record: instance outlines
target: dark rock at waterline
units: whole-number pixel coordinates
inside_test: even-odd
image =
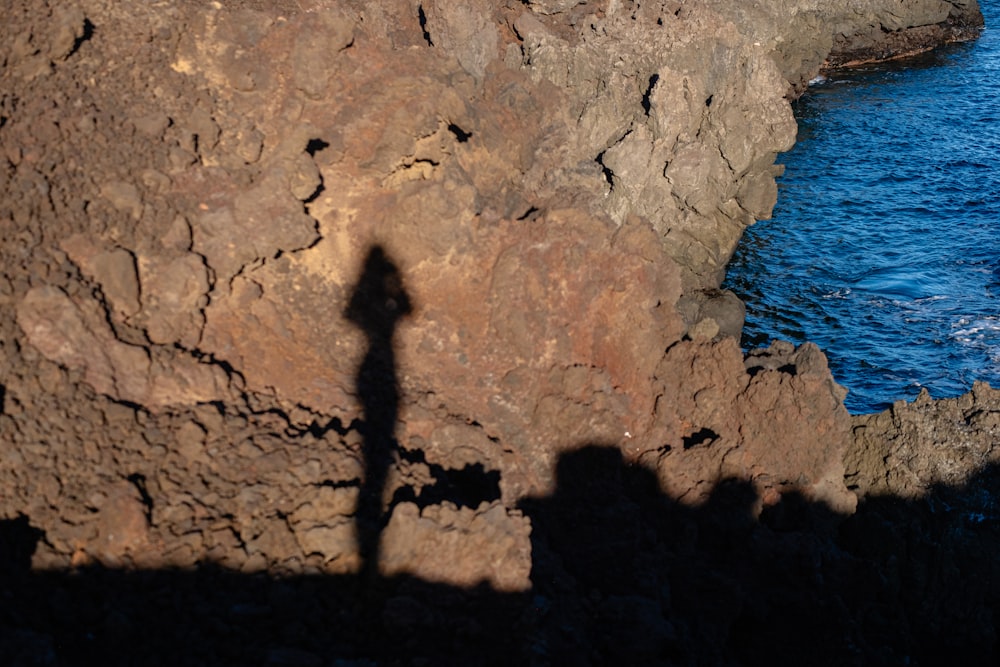
[[[685,295],[678,303],[678,309],[692,325],[688,331],[693,337],[711,338],[725,336],[740,339],[746,315],[746,306],[735,294],[728,290],[711,289],[698,292],[692,295]]]
[[[853,442],[845,456],[847,481],[863,495],[891,495],[903,498],[921,498],[936,485],[962,485],[979,471],[1000,464],[1000,451],[996,446],[996,438],[1000,431],[1000,392],[984,383],[976,383],[969,392],[956,398],[933,400],[925,389],[913,402],[898,401],[884,412],[853,417]],[[976,508],[955,508],[956,512],[962,511],[992,515],[993,497],[985,493],[980,500],[987,504]]]
[[[925,390],[912,402],[899,401],[882,413],[853,416],[853,442],[846,453],[846,481],[863,499],[856,514],[841,529],[842,543],[855,555],[873,565],[894,588],[895,610],[883,609],[877,621],[891,627],[903,620],[914,630],[912,654],[934,665],[962,659],[970,664],[990,664],[997,659],[998,634],[994,620],[1000,600],[1000,570],[994,557],[1000,545],[997,504],[1000,493],[997,440],[1000,429],[1000,392],[983,383],[976,383],[970,392],[956,398],[933,400]]]
[[[868,21],[853,32],[838,34],[834,40],[833,48],[825,63],[826,67],[842,67],[880,61],[925,51],[945,43],[971,40],[978,36],[984,26],[983,16],[976,2],[966,0],[956,2],[920,3],[919,9],[913,15],[903,18],[893,13],[872,12]]]
[[[726,0],[711,0],[710,4],[721,13],[731,18],[757,43],[768,50],[791,85],[793,95],[801,93],[809,81],[824,69],[881,61],[926,51],[946,43],[974,39],[982,30],[984,22],[978,3],[973,0],[946,1],[932,0],[910,3],[902,11],[900,3],[889,0],[864,0],[860,2],[803,3],[791,7],[781,3],[733,3]]]

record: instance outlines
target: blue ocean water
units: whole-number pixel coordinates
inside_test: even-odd
[[[778,339],[815,342],[827,353],[835,379],[849,389],[847,408],[854,413],[882,410],[897,399],[911,399],[925,386],[935,398],[959,395],[980,378],[1000,388],[1000,33],[988,28],[977,42],[952,46],[914,59],[837,74],[813,86],[794,106],[800,129],[795,149],[779,158],[786,170],[779,182],[779,200],[772,218],[749,228],[730,266],[726,285],[745,301],[749,310],[742,344],[751,349]],[[996,25],[1000,6],[990,0],[981,2],[988,26]]]

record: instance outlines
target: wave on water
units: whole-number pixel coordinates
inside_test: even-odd
[[[958,344],[982,352],[992,364],[991,369],[993,373],[1000,372],[1000,316],[988,316],[976,318],[972,317],[960,319],[952,325],[954,330],[950,333],[950,338]]]
[[[798,145],[779,160],[786,166],[773,218],[750,227],[730,266],[726,285],[746,301],[748,313],[743,346],[758,347],[776,339],[817,342],[827,353],[836,380],[850,390],[846,403],[851,412],[870,412],[914,396],[925,386],[936,397],[958,395],[979,378],[1000,387],[1000,160],[1000,37],[988,29],[977,42],[953,46],[909,60],[830,75],[814,82],[794,107],[800,128]]]

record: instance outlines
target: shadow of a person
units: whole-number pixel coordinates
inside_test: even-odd
[[[358,500],[356,520],[363,575],[368,579],[377,576],[378,568],[380,535],[386,521],[383,498],[388,473],[396,447],[395,428],[400,399],[393,338],[398,321],[412,312],[412,306],[398,268],[381,246],[376,245],[370,249],[346,310],[345,317],[361,328],[367,338],[367,352],[357,372],[356,387],[363,410],[363,454],[365,462],[365,473]]]
[[[654,565],[664,560],[664,537],[673,509],[652,472],[643,467],[626,463],[618,447],[590,445],[562,454],[556,466],[556,487],[554,495],[526,499],[518,505],[532,520],[532,581],[536,604],[543,611],[534,636],[527,640],[554,664],[653,664],[672,654],[674,631],[668,618],[669,596],[665,587],[667,571]]]

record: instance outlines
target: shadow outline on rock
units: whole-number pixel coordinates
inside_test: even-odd
[[[553,494],[522,499],[517,508],[531,519],[532,573],[529,591],[499,592],[487,584],[463,587],[379,573],[379,540],[393,507],[404,502],[472,507],[499,499],[499,473],[471,465],[459,472],[429,465],[436,481],[416,495],[399,494],[385,504],[386,479],[395,460],[423,461],[421,452],[402,449],[395,436],[400,397],[394,346],[395,326],[414,309],[399,270],[383,247],[370,249],[344,315],[364,330],[369,348],[355,378],[364,411],[363,448],[366,469],[356,515],[363,566],[359,574],[279,577],[263,573],[239,573],[207,562],[188,570],[116,570],[94,565],[66,571],[32,571],[31,554],[46,536],[24,516],[0,521],[0,653],[9,665],[411,665],[800,664],[829,665],[893,665],[912,658],[923,664],[991,664],[997,657],[1000,611],[1000,568],[994,562],[1000,539],[991,503],[1000,491],[999,468],[989,467],[961,487],[936,486],[921,500],[870,496],[847,518],[794,492],[759,513],[760,500],[751,482],[732,478],[719,483],[702,506],[688,506],[663,494],[654,471],[627,461],[617,446],[586,442],[558,457]]]

